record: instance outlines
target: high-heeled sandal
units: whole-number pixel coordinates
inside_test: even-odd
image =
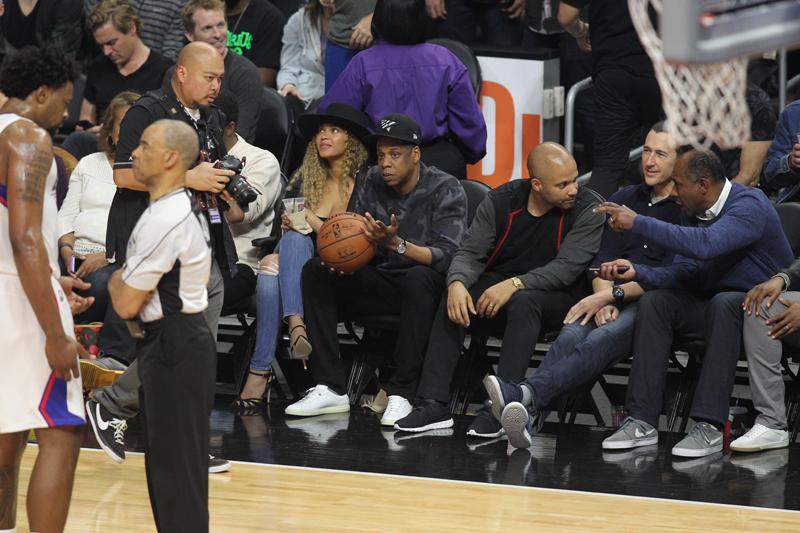
[[[268,371],[261,373],[252,371],[248,369],[248,374],[266,378],[265,390],[260,397],[244,398],[238,398],[231,403],[230,408],[240,415],[245,416],[260,414],[270,402],[271,394],[271,385],[275,378],[272,372]]]
[[[290,341],[290,345],[289,350],[291,359],[307,360],[312,350],[312,347],[306,334],[299,334],[294,341]],[[291,340],[292,332],[298,328],[303,328],[304,332],[307,331],[305,324],[298,324],[291,328],[289,332],[290,338]]]

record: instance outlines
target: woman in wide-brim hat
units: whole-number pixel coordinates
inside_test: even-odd
[[[366,114],[347,104],[332,103],[324,112],[302,115],[297,123],[308,144],[302,164],[293,175],[287,187],[285,198],[303,197],[307,224],[312,231],[307,235],[308,227],[295,227],[285,214],[283,220],[284,234],[275,253],[267,256],[261,261],[257,285],[257,303],[258,323],[256,343],[247,380],[239,398],[232,405],[242,414],[256,414],[268,403],[271,368],[283,319],[288,324],[290,337],[290,354],[292,358],[306,359],[311,351],[303,315],[302,293],[300,275],[303,266],[314,254],[316,233],[327,218],[337,213],[351,210],[356,196],[354,192],[365,169],[368,156],[362,139],[370,134],[370,123]]]

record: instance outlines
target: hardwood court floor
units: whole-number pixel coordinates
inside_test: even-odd
[[[800,530],[800,513],[787,511],[596,494],[582,492],[362,473],[283,466],[236,463],[229,473],[212,475],[210,482],[211,531],[216,533],[270,531],[338,531],[359,532],[382,531],[647,531],[767,531],[771,533]],[[77,533],[154,532],[145,482],[143,456],[131,453],[123,465],[114,464],[101,451],[83,449],[80,459],[67,531]],[[27,531],[24,503],[24,493],[37,448],[30,445],[23,458],[20,496],[19,531]]]

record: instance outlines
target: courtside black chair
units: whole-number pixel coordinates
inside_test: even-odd
[[[374,380],[378,380],[377,371],[384,354],[389,353],[394,344],[383,341],[388,338],[394,339],[394,335],[399,327],[399,317],[395,315],[375,315],[358,317],[351,321],[345,321],[345,328],[357,344],[357,350],[348,380],[348,395],[352,404],[357,403],[367,386]],[[471,223],[479,205],[487,195],[492,188],[481,182],[469,180],[459,180],[467,197],[467,222]],[[359,336],[356,331],[356,326],[363,328],[363,333]]]
[[[257,125],[255,134],[254,145],[269,151],[279,160],[280,167],[285,173],[287,161],[292,145],[294,136],[293,134],[294,118],[290,109],[285,100],[274,88],[264,88],[262,94],[259,119]]]
[[[452,39],[444,38],[433,38],[427,42],[438,45],[446,48],[459,58],[466,67],[468,71],[471,83],[475,92],[476,98],[479,98],[482,84],[482,75],[480,65],[476,55],[472,49],[466,44]]]

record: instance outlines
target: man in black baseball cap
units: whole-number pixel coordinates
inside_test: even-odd
[[[376,140],[380,138],[391,139],[407,144],[419,146],[422,144],[421,130],[419,125],[409,116],[397,113],[388,115],[380,119],[376,127],[376,133],[370,136],[369,139]]]
[[[399,336],[393,354],[397,369],[386,387],[389,398],[381,423],[390,426],[410,413],[435,312],[444,289],[444,275],[465,233],[467,224],[466,196],[458,180],[435,167],[423,165],[420,161],[421,127],[407,115],[393,114],[382,118],[376,125],[376,134],[368,137],[377,144],[377,165],[368,170],[362,182],[353,193],[356,197],[355,210],[367,219],[367,236],[377,246],[373,262],[350,276],[333,276],[317,257],[305,264],[302,276],[305,318],[313,350],[310,357],[312,372],[318,385],[301,400],[287,407],[286,413],[295,417],[349,411],[345,367],[338,354],[337,321],[365,314],[395,314],[400,316]]]

